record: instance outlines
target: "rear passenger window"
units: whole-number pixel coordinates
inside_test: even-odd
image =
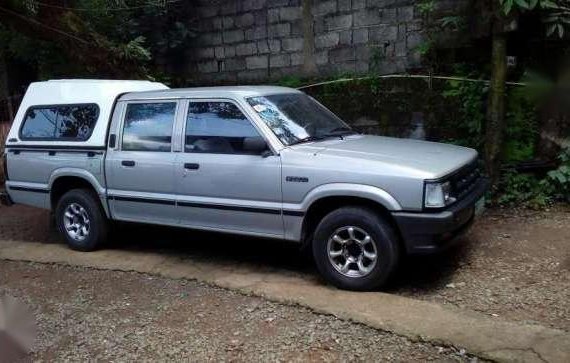
[[[244,147],[244,141],[248,138],[261,138],[256,129],[235,104],[228,102],[190,102],[188,112],[186,125],[185,148],[185,152],[206,153],[231,154],[250,154]]]
[[[97,121],[99,114],[99,109],[97,105],[93,104],[85,104],[83,105],[63,105],[39,107],[30,108],[27,113],[21,131],[20,136],[22,140],[44,140],[67,141],[86,141],[91,135]]]
[[[122,150],[127,151],[148,151],[167,152],[171,151],[172,132],[175,116],[176,106],[176,102],[165,102],[161,103],[138,103],[128,104],[124,124],[122,146]]]

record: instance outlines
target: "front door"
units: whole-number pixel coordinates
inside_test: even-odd
[[[178,106],[178,101],[168,101],[152,102],[130,102],[124,105],[123,119],[116,128],[118,143],[116,147],[109,149],[106,160],[106,175],[108,186],[109,203],[113,217],[119,220],[168,224],[175,224],[179,222],[176,213],[175,181],[174,170],[176,158],[176,153],[172,152],[172,138]]]
[[[234,101],[224,100],[195,101],[190,99],[187,106],[187,111],[185,119],[183,152],[179,156],[176,165],[178,204],[178,211],[184,225],[209,229],[279,237],[283,237],[283,224],[281,212],[281,165],[279,156],[260,150],[260,145],[264,146],[265,142],[256,128]]]

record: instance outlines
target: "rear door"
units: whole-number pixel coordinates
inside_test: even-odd
[[[159,101],[132,101],[120,104],[122,109],[118,120],[114,120],[114,127],[111,131],[110,143],[105,166],[108,189],[109,203],[112,215],[116,219],[129,221],[168,224],[178,224],[176,213],[174,168],[177,156],[173,151],[173,133],[179,108],[179,102],[175,100],[161,100]],[[115,139],[114,147],[111,143]]]
[[[279,237],[283,237],[283,224],[281,212],[281,166],[280,157],[269,152],[262,155],[257,146],[257,151],[250,149],[247,145],[265,143],[260,133],[240,107],[232,100],[214,99],[210,100],[189,100],[185,106],[187,110],[184,117],[183,150],[176,163],[176,171],[179,215],[186,226]]]

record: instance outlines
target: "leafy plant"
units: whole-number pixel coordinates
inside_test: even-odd
[[[541,209],[552,203],[552,186],[548,181],[540,179],[534,175],[518,173],[514,170],[510,170],[502,175],[498,185],[497,202],[500,206],[519,207],[537,209]]]
[[[555,196],[566,201],[570,202],[570,147],[568,147],[564,150],[563,150],[559,157],[561,164],[556,170],[550,171],[547,175],[548,180],[552,187],[554,192]]]
[[[445,16],[438,21],[443,29],[450,29],[453,31],[457,31],[464,27],[464,17],[460,16]]]
[[[564,35],[565,27],[570,24],[570,0],[499,0],[501,6],[504,14],[508,15],[517,8],[524,10],[539,10],[543,12],[543,21],[547,26],[547,35],[549,36],[556,33],[561,39]]]
[[[303,82],[300,77],[292,76],[286,76],[277,81],[277,84],[281,86],[295,88],[299,87],[303,85]]]
[[[424,41],[417,46],[416,49],[422,56],[428,55],[433,48],[433,43],[430,41]]]
[[[417,6],[419,13],[423,15],[431,13],[435,10],[435,1],[433,0],[427,0],[418,4]]]
[[[488,87],[485,83],[479,82],[469,82],[454,80],[446,81],[446,86],[441,96],[451,102],[456,102],[459,107],[459,114],[460,118],[455,126],[459,130],[458,134],[465,135],[461,139],[451,140],[455,143],[480,149],[483,143],[483,131],[485,120],[485,97],[487,93]]]
[[[537,112],[538,98],[533,92],[530,85],[525,87],[516,87],[509,89],[507,93],[505,141],[503,147],[504,157],[504,161],[508,163],[517,162],[532,159],[534,155],[535,147],[535,142],[538,134],[539,124],[538,116]]]
[[[499,191],[497,200],[498,204],[508,206],[516,206],[537,209],[543,208],[557,200],[564,200],[570,203],[570,147],[568,147],[560,154],[559,158],[561,163],[558,168],[547,173],[546,177],[542,178],[529,174],[518,173],[514,170],[510,170],[504,173],[499,184]]]

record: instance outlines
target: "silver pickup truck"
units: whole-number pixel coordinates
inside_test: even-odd
[[[53,210],[58,229],[70,247],[82,251],[93,251],[106,241],[109,221],[138,222],[224,232],[293,241],[312,250],[317,267],[327,281],[341,288],[356,290],[374,289],[385,283],[404,254],[435,252],[449,246],[454,238],[469,227],[488,184],[478,171],[476,150],[452,145],[359,134],[314,99],[297,90],[281,87],[259,86],[171,89],[161,84],[143,81],[58,80],[30,84],[7,139],[5,151],[6,192],[1,195],[4,204],[19,203]]]

